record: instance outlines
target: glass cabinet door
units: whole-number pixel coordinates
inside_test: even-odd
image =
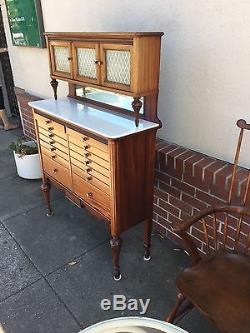
[[[102,85],[105,86],[117,89],[125,90],[129,91],[131,82],[131,47],[126,45],[101,44],[101,48],[100,52],[102,61],[102,71],[101,75]]]
[[[72,63],[71,50],[71,46],[70,42],[52,41],[50,43],[51,66],[51,70],[52,74],[58,76],[68,78],[72,78]]]
[[[92,43],[77,42],[73,42],[72,46],[73,50],[74,75],[74,79],[85,82],[90,83],[99,84],[100,61],[98,61],[99,53],[99,48],[98,44]]]

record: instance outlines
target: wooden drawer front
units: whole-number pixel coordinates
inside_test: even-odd
[[[38,132],[40,137],[41,134],[42,139],[47,142],[49,143],[49,142],[54,140],[62,145],[66,147],[68,147],[68,143],[66,139],[66,136],[63,138],[54,133],[49,132],[48,130],[41,127],[38,127]]]
[[[77,146],[74,144],[70,142],[69,141],[69,145],[70,149],[71,149],[76,152],[83,156],[87,153],[91,153],[98,157],[99,157],[109,163],[109,157],[108,153],[102,151],[93,146],[92,146],[87,143],[82,145],[82,147]]]
[[[66,167],[67,168],[69,168],[69,162],[70,161],[66,160],[57,154],[58,153],[52,152],[46,148],[42,146],[40,147],[42,155],[46,155],[49,159],[53,160],[62,165]]]
[[[69,128],[66,128],[66,132],[69,136],[69,141],[74,144],[78,146],[83,148],[84,146],[88,145],[93,149],[95,148],[102,151],[103,152],[108,154],[108,145],[98,141],[86,135],[80,133]]]
[[[58,155],[63,158],[67,160],[69,160],[68,150],[69,149],[65,147],[56,142],[52,143],[48,143],[45,141],[43,141],[41,137],[40,138],[39,142],[41,146],[47,149],[53,153]]]
[[[70,189],[71,189],[71,182],[70,171],[64,166],[50,159],[46,155],[42,155],[43,167],[45,172],[57,181],[66,187]]]
[[[76,166],[80,168],[81,169],[85,170],[86,168],[91,167],[92,170],[96,171],[99,175],[99,177],[104,176],[106,177],[104,178],[109,178],[110,176],[110,171],[106,169],[99,166],[99,165],[92,161],[87,160],[85,161],[78,161],[78,160],[71,156],[70,158],[71,162],[71,164]]]
[[[108,195],[110,195],[110,188],[108,183],[107,185],[107,183],[109,180],[105,177],[103,175],[103,179],[104,177],[106,181],[107,182],[105,183],[98,178],[102,178],[101,177],[97,178],[100,174],[99,174],[90,168],[83,170],[77,167],[72,164],[72,172],[77,175],[84,179],[86,182],[93,185],[99,189],[104,192]]]
[[[62,125],[50,119],[43,116],[41,116],[35,113],[34,115],[36,120],[37,120],[38,126],[43,128],[51,133],[57,134],[58,135],[66,140],[67,140],[67,138],[65,132],[65,127]]]
[[[110,167],[109,162],[89,152],[85,152],[82,154],[78,153],[71,149],[70,150],[70,156],[74,158],[83,163],[87,161],[93,162],[98,165],[98,167],[97,171],[100,170],[102,170],[104,168],[108,170],[110,169]]]
[[[108,217],[110,217],[110,199],[108,195],[107,195],[102,191],[93,186],[85,181],[80,177],[77,175],[73,173],[72,175],[73,183],[73,188],[74,192],[78,195],[87,203],[94,208],[99,211],[104,215]]]

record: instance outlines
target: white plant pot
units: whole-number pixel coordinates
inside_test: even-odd
[[[25,155],[23,156],[14,152],[13,151],[16,164],[17,172],[17,173],[21,178],[30,179],[40,179],[42,176],[39,154]],[[24,144],[34,145],[34,142],[30,141],[32,142],[27,142]]]

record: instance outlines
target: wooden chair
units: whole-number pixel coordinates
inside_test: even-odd
[[[250,173],[249,171],[243,196],[240,205],[233,205],[232,202],[237,196],[237,169],[244,130],[250,130],[250,125],[246,121],[241,119],[236,123],[240,130],[239,138],[234,163],[229,194],[228,204],[224,206],[216,206],[204,209],[186,220],[183,224],[174,226],[173,231],[180,236],[184,247],[188,252],[192,261],[191,267],[183,270],[176,279],[176,283],[178,291],[177,301],[174,307],[165,320],[171,323],[182,315],[189,309],[195,307],[218,328],[220,332],[227,333],[250,333],[250,259],[249,255],[250,245],[250,227],[249,223],[250,211]],[[202,252],[198,250],[194,241],[189,235],[190,229],[197,226],[203,229],[205,241],[205,245]],[[231,225],[231,220],[236,221],[234,230]]]

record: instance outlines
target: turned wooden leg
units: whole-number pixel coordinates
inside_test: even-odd
[[[54,95],[55,100],[57,100],[57,95],[58,81],[56,79],[52,79],[50,83],[53,89]]]
[[[112,252],[113,263],[114,267],[114,279],[115,281],[119,281],[121,278],[120,268],[119,264],[120,252],[122,240],[118,237],[117,236],[113,236],[110,241],[111,248]]]
[[[182,293],[178,293],[177,298],[176,304],[175,305],[170,313],[165,319],[165,321],[170,322],[168,323],[173,323],[175,318],[177,317],[177,315],[178,311],[182,304],[185,299],[184,295]]]
[[[139,113],[142,106],[142,101],[141,103],[140,97],[135,97],[132,103],[132,106],[135,113],[135,123],[138,128],[139,122]]]
[[[149,219],[145,221],[144,230],[144,259],[145,261],[149,261],[151,258],[150,252],[151,242],[152,224],[152,219]]]
[[[53,214],[51,207],[50,198],[50,193],[51,185],[49,181],[44,181],[46,182],[43,182],[41,186],[41,190],[43,194],[46,206],[47,206],[47,214],[45,215],[49,216],[52,216]]]

